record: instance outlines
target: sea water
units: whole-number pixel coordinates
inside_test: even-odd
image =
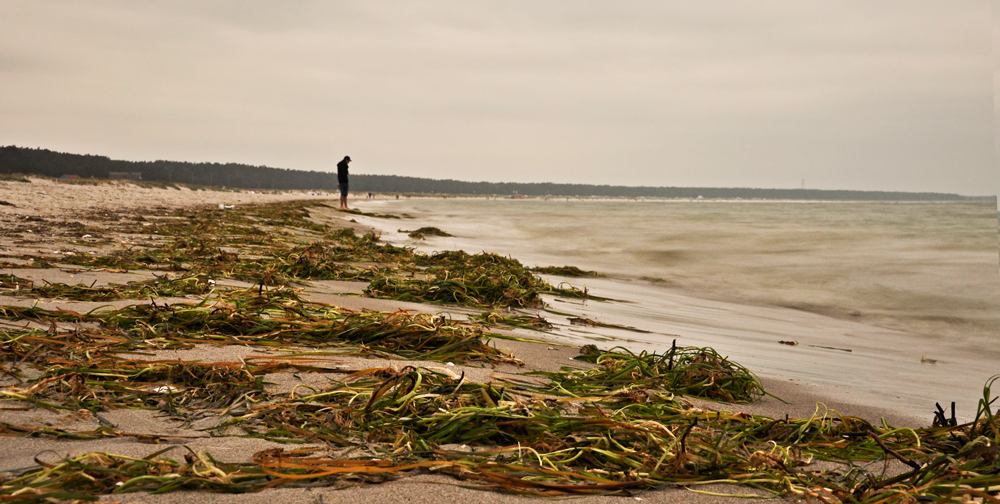
[[[637,329],[629,330],[572,326],[565,315],[542,313],[557,325],[556,335],[577,343],[601,341],[604,346],[621,345],[631,349],[664,351],[676,339],[679,345],[711,346],[761,375],[815,385],[841,399],[924,416],[938,403],[959,402],[960,417],[970,418],[987,379],[1000,372],[1000,262],[996,206],[987,202],[823,202],[530,199],[418,199],[360,202],[363,208],[402,214],[409,218],[393,222],[363,217],[358,220],[382,229],[384,239],[428,252],[444,250],[489,251],[511,256],[530,266],[571,265],[605,274],[603,278],[573,279],[545,276],[551,283],[568,282],[615,301],[598,302],[546,297],[550,310]],[[399,231],[434,225],[456,236],[414,240]]]

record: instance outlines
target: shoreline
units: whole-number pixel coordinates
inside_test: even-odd
[[[896,426],[921,427],[930,422],[901,412],[846,402],[808,385],[793,383],[776,377],[763,379],[766,390],[787,400],[787,404],[768,397],[750,404],[726,404],[694,399],[694,403],[704,409],[739,412],[778,418],[809,418],[816,410],[816,402],[823,402],[833,412],[863,418],[875,424],[883,417]],[[431,502],[457,495],[470,495],[498,502],[524,502],[525,498],[476,490],[474,494],[464,494],[453,479],[440,480],[441,476],[428,476],[419,481],[406,478],[387,485],[365,485],[350,491],[320,490],[326,502],[348,501],[375,502],[394,492],[408,492],[400,489],[416,485],[422,496],[413,502]],[[372,310],[387,312],[403,309],[435,314],[442,313],[457,319],[474,311],[439,305],[426,305],[356,296],[363,287],[357,282],[320,282],[303,292],[305,298],[357,310]],[[538,343],[509,340],[495,340],[500,349],[507,347],[525,362],[525,370],[556,370],[579,352],[576,347],[559,346],[563,341],[557,338],[545,342],[545,336],[532,331],[513,329],[498,331],[511,336],[544,340]],[[29,244],[3,241],[4,256],[30,250],[47,249],[44,255],[50,258],[67,257],[66,252],[79,253],[99,247],[127,247],[139,243],[137,236],[124,236],[124,240],[106,240],[99,244],[67,243],[65,237],[51,236]],[[13,200],[15,207],[2,207],[4,219],[15,214],[22,217],[30,212],[53,212],[30,214],[47,218],[58,217],[58,212],[80,214],[80,193],[70,190],[64,199],[54,195],[42,205],[32,206],[24,202],[30,200],[24,193],[13,199],[5,190],[4,199]],[[18,269],[17,276],[28,277],[37,283],[46,279],[52,282],[75,280],[93,285],[105,285],[109,282],[122,282],[122,273],[103,272],[89,273],[84,272],[66,273],[56,269],[49,272],[57,275],[49,277],[44,269],[34,269],[28,272]],[[0,444],[19,461],[31,460],[35,452],[58,445],[57,451],[74,450],[74,441],[33,440],[24,438],[3,437]],[[642,492],[642,498],[651,502],[691,502],[693,496],[695,502],[731,502],[730,498],[695,494],[682,489],[669,488]],[[119,426],[132,422],[133,430],[151,432],[174,432],[177,427],[163,424],[161,420],[141,416],[111,420]],[[302,502],[313,502],[318,494],[306,489],[281,489],[258,494],[263,498],[270,495]],[[114,496],[124,502],[180,502],[186,493],[170,493],[160,497],[142,494],[125,494]],[[229,193],[204,192],[193,199],[182,199],[175,208],[188,208],[192,201],[201,200],[201,204],[216,205],[214,201]],[[229,496],[199,492],[198,497],[216,502],[246,502],[248,495]],[[327,213],[333,213],[336,220],[328,220],[332,224],[352,226],[353,215],[322,211],[321,221],[328,219]],[[72,309],[83,306],[77,302],[63,301],[35,303],[39,307]],[[746,487],[724,486],[715,490],[725,493],[745,493]],[[172,204],[166,196],[161,200],[151,199],[148,194],[141,194],[142,202],[157,201],[157,205]],[[140,212],[148,207],[138,204],[132,207],[116,207],[119,211]],[[302,199],[299,195],[273,195],[272,201]],[[245,458],[249,449],[238,444],[230,450]],[[8,421],[20,414],[0,411],[0,421]],[[115,204],[113,197],[88,209],[103,208]],[[245,354],[229,354],[219,357],[230,361],[245,358]],[[153,277],[151,272],[134,272],[127,274],[145,278]],[[0,303],[5,305],[25,303],[5,297]],[[586,497],[585,502],[606,501],[610,497]],[[65,418],[58,415],[43,421],[65,422]],[[220,449],[230,442],[223,439],[207,442],[219,444]],[[154,303],[178,303],[173,299],[155,299]],[[128,192],[118,185],[108,194]],[[351,359],[336,357],[338,367]],[[21,467],[11,460],[12,466],[8,465],[0,471]],[[55,193],[58,186],[45,185],[47,191]],[[372,365],[363,361],[355,361],[356,366]],[[264,198],[250,198],[245,201],[260,201]],[[11,386],[9,378],[0,385]],[[382,363],[389,362],[384,358],[375,358]],[[78,419],[88,425],[88,418]],[[748,502],[742,498],[732,502]],[[441,366],[434,363],[426,363],[430,366]],[[58,247],[60,254],[52,253]],[[147,238],[146,243],[156,242]]]
[[[747,365],[766,385],[765,390],[789,402],[789,405],[765,396],[763,403],[729,405],[735,411],[745,411],[777,418],[785,415],[809,417],[824,406],[845,415],[857,416],[875,422],[883,420],[901,427],[919,427],[927,425],[933,417],[933,402],[915,407],[899,407],[900,402],[887,401],[875,391],[860,394],[849,385],[827,381],[811,382],[801,377],[795,378],[776,370],[763,370]],[[787,310],[804,313],[813,324],[826,322],[835,324],[852,323],[851,319],[831,317],[827,314],[762,303],[753,303],[733,297],[728,298],[708,293],[693,293],[667,286],[670,292],[696,301],[744,307],[751,311],[756,309]],[[397,221],[377,218],[363,218],[361,222],[395,238],[390,238],[390,243],[400,246],[413,246],[412,240],[406,241],[397,239],[406,236],[395,232]],[[613,338],[602,342],[607,346],[621,344],[636,351],[644,349],[663,351],[670,346],[668,341],[635,345],[635,335],[624,334],[616,342]],[[567,339],[566,335],[532,331],[532,337],[563,344],[596,342],[600,344],[603,339]],[[959,402],[959,419],[970,420],[975,410],[975,401],[981,397],[981,388]],[[386,211],[391,209],[392,199],[382,201],[362,200],[354,202],[354,208],[364,211]],[[575,284],[585,284],[593,288],[593,283],[616,278],[577,278],[542,275]],[[718,340],[708,342],[695,336],[694,343],[687,337],[687,344],[717,346]],[[877,332],[892,333],[895,329],[879,327]],[[590,305],[593,310],[602,303],[593,301]],[[862,380],[875,380],[874,376],[863,375]],[[476,247],[465,247],[465,252],[475,252]],[[420,243],[418,249],[430,250],[425,244]],[[734,357],[735,362],[746,363],[738,357]],[[773,348],[784,349],[783,345],[773,345]],[[415,224],[409,227],[419,227],[424,224]],[[852,203],[841,201],[832,201],[836,203]],[[612,298],[620,292],[612,292]],[[948,395],[949,402],[955,397]],[[916,203],[937,203],[933,202],[911,202]],[[810,200],[802,203],[816,203]],[[834,357],[840,352],[833,352]]]
[[[955,400],[961,419],[972,420],[984,382],[997,372],[990,357],[997,352],[984,342],[984,327],[951,326],[949,333],[938,333],[942,322],[922,322],[915,318],[896,320],[876,307],[862,315],[851,308],[832,313],[836,305],[811,305],[782,300],[780,295],[755,290],[753,299],[737,290],[704,290],[710,285],[704,282],[674,284],[668,279],[661,284],[621,275],[604,261],[592,259],[582,264],[573,261],[574,246],[562,251],[554,241],[543,242],[556,248],[551,253],[527,243],[526,253],[519,253],[520,230],[494,236],[500,223],[522,223],[522,216],[490,223],[478,233],[469,222],[476,206],[434,205],[426,207],[450,216],[446,219],[412,204],[361,200],[359,207],[376,211],[399,211],[417,216],[410,227],[436,226],[460,236],[415,241],[395,231],[396,223],[373,218],[360,221],[381,228],[387,241],[423,250],[494,250],[539,266],[571,264],[611,275],[598,278],[571,278],[543,275],[554,283],[564,281],[592,289],[599,296],[623,300],[628,303],[591,303],[587,306],[563,305],[575,315],[641,329],[654,334],[632,334],[620,331],[596,331],[601,338],[615,338],[634,349],[664,350],[676,334],[689,344],[710,346],[763,375],[779,379],[793,378],[831,392],[840,402],[864,404],[919,418],[932,418],[936,402],[947,406]],[[533,233],[547,227],[526,225]],[[558,328],[562,333],[572,329],[564,323]],[[996,317],[989,319],[975,322],[994,323]],[[633,271],[634,275],[647,274],[642,269]],[[1000,275],[982,283],[986,287]],[[909,315],[920,316],[914,307]],[[787,347],[782,341],[800,344]],[[684,243],[671,245],[683,249]]]

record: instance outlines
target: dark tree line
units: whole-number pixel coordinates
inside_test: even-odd
[[[996,197],[970,197],[947,193],[828,190],[684,187],[643,187],[577,184],[468,182],[387,175],[351,174],[351,188],[353,192],[369,192],[415,194],[513,195],[567,197],[586,196],[609,197],[686,198],[731,199],[868,200],[903,201],[992,200]],[[277,189],[334,190],[338,187],[336,173],[304,171],[231,163],[196,163],[169,161],[140,162],[116,160],[103,156],[60,153],[47,150],[7,146],[0,148],[0,173],[38,174],[53,177],[76,175],[82,178],[108,178],[110,172],[140,172],[143,180],[251,189]]]
[[[982,199],[987,200],[992,197],[969,197],[958,194],[869,191],[793,189],[721,188],[699,187],[649,187],[545,183],[512,183],[468,182],[452,180],[439,180],[389,175],[375,175],[359,176],[351,175],[351,186],[359,191],[387,192],[501,195],[545,196],[562,197],[581,197],[586,196],[609,197],[679,198],[734,199],[845,200],[930,201]]]
[[[0,148],[0,173],[39,174],[56,178],[66,175],[76,175],[82,178],[92,178],[107,179],[112,172],[140,172],[143,180],[148,180],[210,186],[221,186],[251,189],[303,189],[332,190],[337,188],[336,174],[229,163],[196,163],[169,161],[140,162],[116,160],[103,156],[60,153],[42,149],[31,149],[8,146]]]

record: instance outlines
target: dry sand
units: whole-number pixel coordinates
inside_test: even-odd
[[[303,193],[262,194],[141,187],[128,182],[77,184],[34,178],[30,183],[0,181],[0,200],[10,204],[0,206],[0,259],[14,264],[27,262],[23,256],[58,258],[81,250],[110,249],[152,237],[120,236],[94,213],[119,215],[124,219],[154,219],[173,209],[204,205],[259,203],[310,198],[323,199],[323,195]],[[0,421],[16,425],[49,426],[82,431],[109,424],[128,435],[102,440],[75,441],[25,437],[0,437],[0,474],[34,465],[35,456],[46,461],[97,450],[142,457],[170,445],[179,445],[172,453],[179,459],[184,444],[195,450],[209,450],[217,459],[228,462],[249,462],[253,453],[280,445],[260,440],[231,437],[214,437],[199,429],[209,429],[218,418],[208,414],[186,425],[151,411],[108,411],[97,416],[81,413],[67,415],[32,409],[20,411],[0,409]],[[422,475],[377,485],[364,484],[341,490],[326,488],[268,490],[254,495],[225,495],[202,492],[177,492],[164,495],[132,494],[104,497],[107,501],[168,503],[198,500],[215,503],[241,502],[440,502],[449,501],[500,502],[526,502],[534,499],[464,488],[462,482],[449,477]],[[768,398],[746,406],[694,401],[700,408],[741,411],[778,418],[811,416],[820,402],[841,413],[876,421],[883,417],[895,425],[922,426],[927,420],[909,417],[895,412],[831,401],[820,391],[783,380],[764,380],[766,389],[786,402]],[[495,368],[451,366],[456,373],[466,372],[467,380],[488,381],[495,375],[533,370],[556,370],[564,365],[585,366],[570,359],[578,350],[553,341],[537,343],[500,340],[498,346],[507,349],[525,363],[523,369],[508,365]],[[302,293],[308,299],[356,310],[394,311],[400,309],[440,313],[442,307],[364,298],[359,296],[363,282],[315,282]],[[103,285],[151,278],[152,272],[88,272],[59,269],[2,269],[0,273],[13,273],[38,283],[43,281]],[[240,347],[216,347],[201,345],[192,350],[161,352],[154,357],[219,363],[281,354]],[[635,494],[627,500],[651,502],[754,502],[758,499],[741,499],[697,494],[685,489],[669,488]],[[343,370],[392,365],[401,367],[410,364],[442,368],[442,363],[364,359],[353,356],[330,356],[323,365]],[[37,305],[84,312],[101,305],[120,306],[138,301],[120,301],[113,303],[83,303],[60,300],[3,297],[0,304]],[[323,375],[302,379],[279,373],[268,376],[274,391],[294,393],[297,384],[322,385]],[[102,232],[94,244],[67,230],[66,222],[77,222]],[[753,493],[750,489],[732,486],[716,486],[706,490],[731,494]],[[621,502],[622,497],[592,497],[581,497],[574,502]],[[544,340],[544,334],[518,330],[507,333]],[[10,376],[0,377],[0,388],[19,385]],[[447,314],[460,319],[471,311],[456,307]],[[345,214],[338,225],[352,225]],[[191,299],[172,299],[165,302],[183,302]],[[9,401],[0,407],[17,406]]]
[[[310,199],[331,199],[337,196],[323,191],[286,191],[267,193],[261,192],[193,190],[181,185],[175,189],[147,186],[131,181],[62,181],[44,178],[30,178],[30,183],[0,180],[0,199],[13,205],[0,206],[0,215],[7,216],[14,214],[46,218],[69,219],[78,219],[87,213],[101,211],[111,213],[151,211],[162,208],[171,209],[184,208],[199,205],[236,205]]]

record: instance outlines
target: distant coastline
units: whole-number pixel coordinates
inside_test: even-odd
[[[434,179],[392,175],[351,174],[351,189],[358,194],[368,192],[412,194],[532,196],[688,199],[709,199],[901,201],[996,201],[996,195],[971,196],[948,193],[924,192],[799,189],[680,187],[623,186],[549,183],[479,182]],[[334,173],[287,169],[232,163],[200,163],[169,161],[135,161],[113,160],[106,156],[74,154],[13,146],[0,146],[0,174],[31,174],[59,178],[65,176],[106,179],[113,173],[140,174],[142,180],[230,188],[276,190],[334,190],[338,186]]]

